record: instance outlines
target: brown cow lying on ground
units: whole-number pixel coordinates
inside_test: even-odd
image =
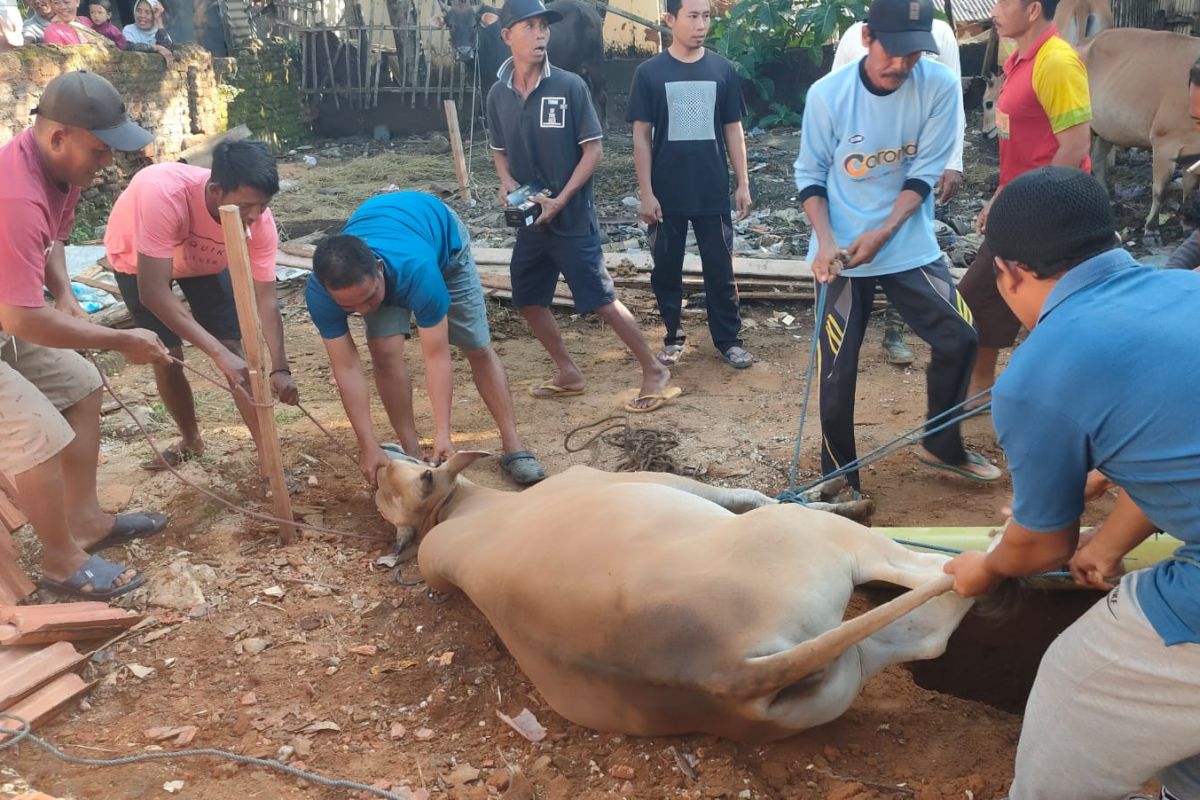
[[[458,588],[483,612],[513,656],[551,706],[565,718],[589,728],[640,735],[705,733],[752,742],[774,740],[837,718],[850,706],[866,680],[893,663],[937,657],[972,602],[947,592],[953,581],[941,571],[947,557],[913,553],[860,525],[835,515],[773,500],[755,491],[725,489],[661,473],[608,473],[577,465],[519,493],[480,488],[458,474],[483,453],[460,452],[440,468],[398,459],[379,471],[378,510],[406,537],[410,527],[420,541],[419,565],[431,590],[441,593]],[[844,624],[843,617],[854,586],[879,580],[915,589]]]

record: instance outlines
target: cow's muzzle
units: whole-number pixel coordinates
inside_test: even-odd
[[[470,45],[455,46],[455,54],[458,60],[465,63],[469,63],[474,60],[476,53],[475,47]]]

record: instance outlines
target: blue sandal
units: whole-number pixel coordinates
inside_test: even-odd
[[[107,560],[97,555],[92,555],[71,577],[63,581],[57,581],[43,576],[39,581],[39,587],[60,594],[87,600],[108,600],[125,594],[142,586],[145,580],[143,574],[137,573],[129,582],[115,586],[115,580],[127,571],[127,567]],[[91,591],[86,591],[82,588],[89,583],[92,587]]]
[[[158,512],[120,514],[115,516],[113,526],[109,533],[102,539],[84,550],[90,554],[99,552],[106,549],[127,544],[135,540],[149,538],[159,533],[167,526],[168,516]]]
[[[531,451],[523,450],[505,454],[501,459],[500,464],[503,471],[507,474],[517,483],[522,486],[531,485],[540,481],[546,477],[544,468]]]
[[[731,366],[736,369],[745,369],[751,366],[754,362],[753,356],[746,350],[742,347],[736,345],[725,349],[721,354],[722,359]]]

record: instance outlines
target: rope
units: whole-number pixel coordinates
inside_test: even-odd
[[[819,335],[825,312],[828,288],[828,283],[818,283],[817,298],[814,316],[814,330],[809,362],[805,378],[802,404],[798,428],[798,432],[789,475],[789,487],[796,485],[798,478],[799,460],[802,444],[802,439],[806,418],[813,376],[819,355]]]
[[[892,539],[898,544],[910,547],[916,547],[937,552],[956,555],[961,554],[966,551],[961,549],[940,545],[926,543],[903,539]],[[1072,578],[1070,571],[1053,571],[1039,574],[1031,577],[1050,578]]]
[[[9,712],[0,712],[0,718],[12,720],[21,727],[16,731],[1,730],[0,752],[13,748],[23,741],[28,741],[44,750],[58,760],[79,766],[110,767],[181,758],[205,756],[221,758],[239,763],[266,768],[330,788],[371,794],[386,800],[402,800],[403,796],[358,782],[328,778],[289,766],[276,760],[251,757],[213,748],[201,748],[167,752],[154,752],[109,759],[97,759],[81,757],[66,753],[47,740],[32,733],[30,721]]]
[[[635,429],[630,426],[627,419],[621,416],[611,416],[606,418],[574,428],[564,438],[563,446],[567,453],[576,453],[586,449],[602,437],[606,443],[624,451],[624,458],[615,467],[616,472],[648,471],[683,474],[683,469],[669,452],[679,446],[680,439],[677,433],[655,429]],[[610,422],[614,423],[593,434],[582,445],[571,447],[571,439],[580,432]]]
[[[294,520],[286,520],[267,514],[250,510],[235,504],[205,487],[201,486],[184,476],[166,459],[155,444],[151,435],[140,420],[111,386],[106,375],[90,353],[88,357],[97,369],[105,389],[134,422],[156,456],[180,482],[196,490],[225,507],[250,518],[276,525],[284,525],[342,537],[362,539],[379,543],[386,542],[384,538],[351,533],[298,522]],[[231,393],[235,391],[232,387],[218,382],[214,379],[193,368],[194,372],[223,389]]]

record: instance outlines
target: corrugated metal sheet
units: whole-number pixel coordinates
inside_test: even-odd
[[[990,20],[995,0],[951,0],[954,20],[956,24],[965,24]]]

